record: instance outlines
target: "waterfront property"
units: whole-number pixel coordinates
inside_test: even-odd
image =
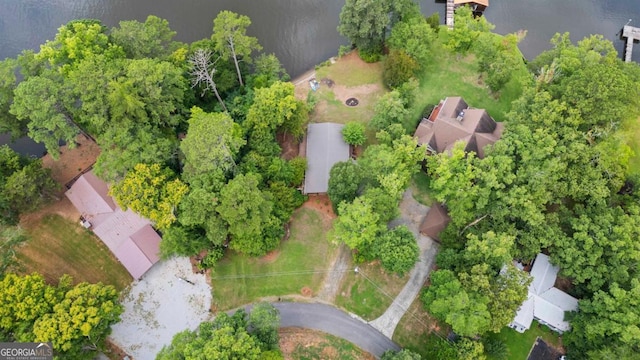
[[[335,163],[350,159],[350,147],[344,140],[341,133],[344,125],[335,123],[319,123],[315,124],[309,124],[307,134],[306,146],[307,168],[305,176],[304,194],[317,194],[326,193],[328,189],[329,175],[331,169]]]
[[[562,333],[570,329],[570,325],[564,318],[565,312],[578,310],[578,300],[554,286],[559,269],[558,267],[551,264],[547,255],[541,253],[536,256],[530,272],[533,280],[528,289],[528,297],[518,310],[514,319],[508,326],[521,333],[529,329],[533,320],[536,319],[540,323],[547,326],[557,332]]]
[[[108,185],[97,177],[91,171],[81,175],[65,194],[80,213],[82,225],[90,229],[101,239],[135,279],[138,279],[159,260],[159,246],[161,238],[152,227],[150,221],[140,216],[131,210],[122,210],[108,194]]]

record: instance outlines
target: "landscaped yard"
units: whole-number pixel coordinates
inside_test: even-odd
[[[499,333],[490,335],[490,337],[498,339],[505,343],[509,351],[509,359],[514,360],[526,360],[536,338],[539,336],[549,345],[557,348],[562,347],[562,342],[560,337],[555,332],[551,331],[548,327],[541,325],[536,321],[531,324],[531,328],[523,333],[519,333],[510,328],[506,327]],[[493,359],[489,357],[489,360]]]
[[[30,239],[18,250],[18,259],[24,267],[24,273],[38,272],[44,276],[48,282],[55,283],[64,274],[70,274],[76,282],[86,281],[92,283],[100,282],[113,285],[120,291],[131,283],[132,279],[129,273],[115,258],[109,250],[98,238],[75,222],[56,214],[48,214],[41,217],[21,222]]]
[[[307,296],[317,292],[326,272],[337,253],[337,247],[326,240],[326,233],[331,227],[331,220],[316,210],[304,206],[295,212],[292,218],[290,238],[282,242],[281,246],[271,254],[261,258],[251,258],[235,254],[228,255],[218,263],[212,276],[213,301],[218,310],[228,310],[252,302],[264,297],[274,297],[291,294],[299,294]]]
[[[320,88],[316,91],[311,93],[318,101],[310,119],[311,122],[329,122],[344,123],[354,121],[366,123],[371,119],[374,113],[373,109],[378,99],[385,91],[382,81],[382,62],[368,64],[361,60],[355,51],[340,58],[333,64],[322,66],[316,70],[316,78],[320,83]],[[354,96],[360,103],[356,106],[347,106],[344,101]],[[326,80],[334,82],[329,85]]]
[[[359,269],[359,273],[351,272],[346,273],[342,281],[335,303],[339,306],[367,320],[371,321],[383,314],[405,285],[409,278],[409,273],[402,277],[386,273],[377,261],[372,263],[362,264],[357,265]]]

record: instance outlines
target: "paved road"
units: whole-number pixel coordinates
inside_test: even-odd
[[[280,311],[281,321],[281,327],[300,327],[318,330],[337,336],[349,341],[368,352],[379,358],[386,350],[392,349],[398,351],[400,347],[384,335],[366,323],[336,308],[329,305],[317,303],[304,303],[278,302],[272,304]]]

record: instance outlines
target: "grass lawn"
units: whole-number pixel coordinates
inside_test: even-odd
[[[346,123],[354,121],[366,123],[374,116],[374,106],[378,99],[385,91],[382,81],[382,62],[370,64],[363,62],[355,51],[338,59],[335,63],[319,67],[316,71],[316,79],[322,83],[317,92],[311,92],[318,101],[309,121],[317,123],[326,122]],[[353,107],[348,106],[343,102],[350,97],[358,98],[359,104]],[[321,81],[328,78],[335,83],[330,87],[325,83]]]
[[[262,258],[252,258],[236,254],[227,255],[218,263],[212,276],[213,301],[219,310],[231,309],[257,300],[264,297],[300,294],[303,288],[310,288],[315,294],[332,260],[337,255],[337,247],[327,241],[326,234],[332,223],[324,218],[322,214],[312,209],[303,207],[295,211],[292,218],[290,238],[282,243],[280,247],[272,254]]]
[[[419,75],[420,85],[416,92],[415,101],[410,110],[410,115],[411,122],[406,124],[407,129],[415,129],[424,108],[429,105],[435,105],[442,99],[449,96],[462,96],[471,107],[484,108],[497,121],[506,121],[506,115],[511,108],[511,103],[521,95],[522,89],[521,82],[530,76],[525,65],[515,71],[514,75],[501,91],[497,99],[483,83],[478,74],[474,55],[460,56],[442,48],[441,42],[435,42],[433,52],[433,58],[431,63],[427,64]]]
[[[382,315],[405,285],[409,278],[409,273],[402,277],[392,274],[387,274],[381,267],[378,262],[357,265],[361,273],[349,272],[344,275],[340,288],[335,301],[336,305],[358,315],[366,320],[372,320]]]
[[[281,342],[287,342],[284,349],[285,358],[304,360],[317,360],[332,359],[341,360],[364,359],[374,359],[373,356],[365,352],[353,344],[341,338],[328,334],[322,332],[305,329],[298,329],[286,328],[281,331]],[[288,333],[290,330],[295,331],[292,335]]]
[[[534,343],[536,338],[539,336],[549,345],[555,347],[561,347],[562,343],[561,338],[554,332],[545,326],[541,325],[536,320],[532,324],[531,328],[524,333],[520,333],[510,328],[506,327],[499,333],[490,335],[492,337],[504,341],[509,351],[509,359],[516,360],[526,360],[530,350]],[[490,356],[488,360],[492,360]]]
[[[412,177],[411,186],[414,199],[423,205],[427,206],[431,206],[434,201],[431,196],[429,188],[430,186],[430,178],[424,171],[420,171]]]
[[[131,283],[132,279],[130,275],[101,241],[88,230],[81,227],[77,223],[55,214],[49,214],[35,221],[22,224],[30,238],[18,251],[18,259],[24,267],[24,273],[38,272],[44,276],[48,282],[55,283],[64,274],[70,274],[76,282],[86,281],[92,283],[100,282],[113,285],[120,291]]]

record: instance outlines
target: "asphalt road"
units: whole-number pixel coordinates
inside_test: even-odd
[[[328,305],[317,303],[306,303],[278,302],[272,304],[280,311],[281,322],[280,327],[299,327],[313,329],[325,332],[349,341],[366,351],[379,358],[386,350],[400,350],[399,346],[370,325],[338,309]]]

